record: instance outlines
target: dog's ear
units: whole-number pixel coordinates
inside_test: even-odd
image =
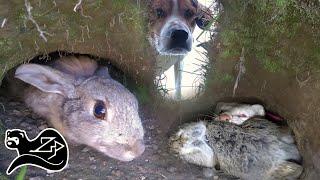
[[[209,25],[213,18],[212,15],[213,17],[212,11],[208,8],[201,4],[198,4],[198,11],[196,21],[197,26],[201,29],[203,29]]]

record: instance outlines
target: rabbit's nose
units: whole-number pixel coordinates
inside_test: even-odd
[[[128,159],[133,159],[139,156],[144,152],[145,148],[145,146],[143,140],[139,139],[140,140],[137,140],[133,143],[132,144],[130,147],[128,147],[126,152],[125,155]]]
[[[219,116],[219,120],[222,121],[230,121],[231,120],[231,116],[227,114],[220,114]]]
[[[145,148],[145,146],[143,140],[137,140],[132,146],[131,151],[138,155],[140,155],[144,152]]]

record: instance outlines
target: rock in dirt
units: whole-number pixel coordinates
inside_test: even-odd
[[[120,177],[123,175],[123,174],[124,173],[119,170],[113,170],[111,173],[113,176]]]
[[[167,170],[172,173],[176,172],[177,170],[177,168],[173,167],[168,167]]]
[[[17,110],[13,110],[12,113],[12,115],[19,116],[23,116],[23,113],[22,112]]]
[[[90,155],[89,159],[91,162],[96,160],[95,159],[95,158],[91,156]]]
[[[210,178],[214,176],[214,170],[211,168],[204,168],[203,170],[203,174],[206,178]]]
[[[42,177],[37,176],[35,177],[30,177],[29,180],[44,180],[44,178]]]
[[[90,168],[91,169],[95,170],[97,167],[96,165],[91,165]]]
[[[81,152],[85,152],[85,153],[89,151],[89,148],[86,147],[82,149]]]

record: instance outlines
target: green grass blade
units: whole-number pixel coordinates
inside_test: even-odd
[[[27,166],[24,166],[20,168],[20,170],[15,179],[18,180],[24,180],[27,172]]]

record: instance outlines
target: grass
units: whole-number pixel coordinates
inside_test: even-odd
[[[19,173],[16,175],[15,179],[18,180],[24,180],[27,172],[27,166],[22,166],[20,169]]]
[[[150,103],[151,99],[151,97],[148,87],[141,85],[137,87],[135,91],[135,95],[136,95],[139,102],[139,103],[144,104]]]
[[[9,178],[8,177],[4,175],[0,172],[0,180],[9,180]]]
[[[219,36],[223,46],[222,51],[219,56],[222,59],[226,60],[231,58],[234,59],[239,57],[242,46],[247,50],[246,55],[253,57],[261,63],[263,68],[272,73],[282,71],[288,67],[292,69],[296,68],[301,63],[301,59],[315,70],[319,69],[318,63],[320,60],[318,55],[310,56],[310,54],[319,54],[320,32],[318,27],[320,26],[320,13],[310,13],[314,7],[319,7],[319,3],[315,2],[315,6],[311,4],[305,8],[295,0],[280,0],[272,1],[262,0],[248,1],[233,1],[225,6],[225,12],[218,21],[221,26],[222,31]],[[298,51],[299,56],[293,55],[292,51]],[[309,49],[307,51],[302,49]]]
[[[235,77],[233,77],[233,75],[223,72],[216,70],[212,71],[206,76],[209,77],[205,79],[205,85],[209,87],[213,84],[216,83],[220,83],[218,84],[223,83],[221,84],[228,83],[232,83],[234,81]]]

